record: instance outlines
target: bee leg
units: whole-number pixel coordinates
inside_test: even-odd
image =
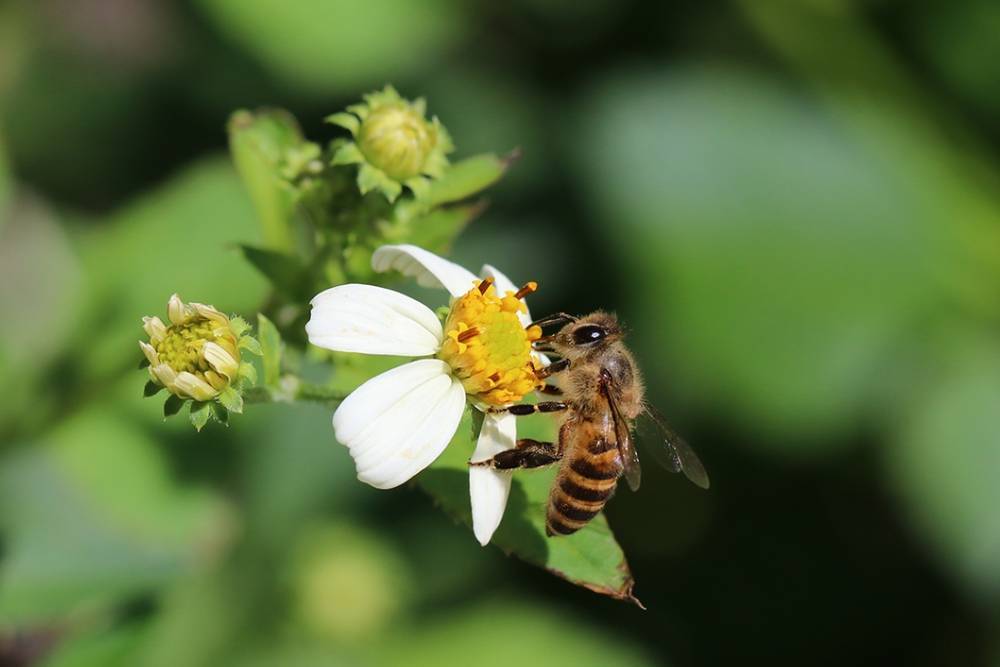
[[[506,450],[498,453],[492,458],[477,462],[470,462],[470,465],[481,466],[486,466],[499,470],[526,469],[541,467],[557,462],[562,458],[562,454],[558,451],[556,445],[550,442],[542,442],[531,439],[519,439],[514,449]]]
[[[558,386],[547,384],[537,391],[541,393],[549,395],[562,395],[562,391]]]
[[[508,413],[517,416],[523,416],[533,414],[536,412],[543,413],[559,412],[569,409],[568,403],[553,401],[547,401],[534,404],[517,404],[509,406],[505,408],[489,408],[490,414],[497,414]]]
[[[569,366],[569,360],[563,359],[555,362],[536,371],[536,377],[539,379],[545,379],[552,375],[566,370]]]

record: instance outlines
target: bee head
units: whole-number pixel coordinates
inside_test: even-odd
[[[555,336],[551,342],[552,349],[564,357],[571,359],[582,357],[590,354],[595,351],[604,349],[608,346],[620,340],[623,336],[623,331],[616,317],[608,313],[598,311],[565,325]]]

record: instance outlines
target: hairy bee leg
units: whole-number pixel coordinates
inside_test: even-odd
[[[562,360],[555,362],[536,371],[536,377],[539,379],[544,379],[549,377],[554,374],[564,371],[569,367],[569,360],[563,358]]]
[[[568,403],[553,401],[548,401],[535,404],[517,404],[509,406],[505,408],[489,408],[490,414],[497,414],[508,413],[517,416],[524,416],[536,413],[546,413],[559,412],[569,409]]]
[[[531,323],[531,326],[538,326],[542,327],[555,324],[563,324],[576,321],[579,319],[572,315],[562,312],[551,314]]]
[[[562,457],[555,444],[550,442],[543,442],[531,439],[519,439],[515,448],[500,452],[493,457],[479,462],[470,462],[470,465],[479,466],[487,466],[499,470],[526,469],[541,467],[558,462]]]
[[[549,395],[562,395],[562,390],[554,385],[549,384],[545,384],[542,388],[538,390],[541,393]]]

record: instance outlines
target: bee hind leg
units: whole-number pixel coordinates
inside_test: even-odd
[[[550,442],[542,442],[531,439],[519,439],[515,448],[500,452],[491,458],[483,461],[470,462],[470,465],[479,466],[486,466],[499,470],[527,469],[541,467],[558,462],[562,457],[555,444]]]

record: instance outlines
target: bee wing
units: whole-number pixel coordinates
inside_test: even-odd
[[[630,489],[635,492],[640,487],[641,479],[641,468],[638,456],[628,423],[622,416],[617,397],[617,389],[609,373],[602,373],[603,385],[603,392],[610,408],[615,431],[617,446],[621,454],[624,468],[624,475]]]
[[[646,412],[657,426],[662,437],[666,457],[665,466],[672,472],[682,472],[691,482],[704,489],[708,489],[710,485],[709,477],[701,461],[686,441],[672,430],[667,424],[665,419],[653,406],[647,405]]]

